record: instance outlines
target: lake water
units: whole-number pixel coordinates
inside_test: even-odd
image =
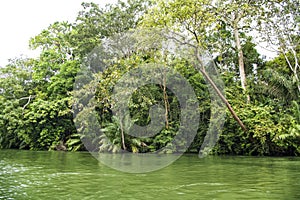
[[[148,173],[134,174],[120,172],[103,165],[87,152],[41,152],[10,150],[0,150],[0,199],[67,199],[90,200],[99,199],[118,200],[177,199],[206,200],[213,199],[217,200],[222,199],[249,199],[254,200],[279,199],[296,200],[300,199],[300,158],[238,157],[208,157],[200,159],[197,155],[184,155],[172,164],[160,170]]]

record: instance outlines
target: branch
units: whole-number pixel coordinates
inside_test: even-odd
[[[25,110],[25,109],[28,105],[30,103],[31,99],[36,97],[34,94],[33,96],[31,95],[28,97],[23,97],[18,100],[23,100],[28,99],[27,103],[23,106],[23,110]]]
[[[187,45],[196,49],[197,47],[197,46],[192,44],[191,42],[187,41],[186,40],[186,36],[184,36],[170,30],[166,30],[169,32],[173,34],[174,35],[176,35],[174,36],[172,36],[169,34],[165,35],[166,37],[167,38],[173,40],[174,40],[180,44],[183,45]],[[180,37],[182,39],[184,40],[181,40],[175,37],[176,36]]]

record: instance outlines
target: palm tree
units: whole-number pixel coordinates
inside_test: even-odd
[[[264,70],[262,74],[262,79],[259,85],[260,90],[261,88],[260,93],[263,93],[275,98],[282,100],[287,104],[290,105],[293,100],[295,101],[299,100],[300,95],[298,90],[297,88],[297,84],[289,75],[282,73],[284,72],[279,72],[275,70],[269,68],[265,70]]]

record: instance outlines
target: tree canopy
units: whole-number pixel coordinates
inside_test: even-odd
[[[215,105],[226,104],[228,109],[223,109],[227,114],[223,127],[215,127],[220,133],[212,152],[216,154],[251,155],[300,155],[300,83],[299,2],[295,0],[281,1],[265,1],[237,0],[220,1],[196,0],[161,0],[157,1],[145,0],[129,0],[107,5],[104,9],[93,3],[82,3],[82,9],[74,22],[55,22],[35,36],[29,41],[30,47],[41,51],[38,58],[20,58],[12,60],[7,66],[0,68],[0,148],[12,148],[38,150],[64,150],[75,151],[88,149],[81,141],[89,141],[89,150],[105,152],[118,152],[124,150],[137,153],[157,152],[168,153],[185,151],[192,152],[199,151],[212,124],[217,123],[221,116],[216,117]],[[151,70],[147,73],[161,82],[154,84],[147,84],[136,89],[127,103],[129,115],[119,115],[115,112],[120,104],[114,95],[114,90],[121,78],[140,66],[162,66],[158,79]],[[196,119],[196,134],[190,139],[188,134],[178,137],[183,126],[180,120],[182,116],[180,98],[168,87],[170,83],[178,83],[167,73],[167,67],[179,74],[193,87],[197,102],[197,115],[188,116],[191,120]],[[134,136],[128,134],[128,126],[130,120],[141,127],[157,122],[161,129],[149,137],[142,137],[142,130]],[[271,60],[264,60],[256,49],[257,41],[267,43],[279,54]],[[209,53],[213,61],[209,66],[220,76],[224,86],[203,68],[196,68],[204,61],[199,52]],[[88,112],[95,112],[97,116],[95,123],[100,125],[102,134],[91,136],[83,133],[93,133],[89,124],[79,123],[90,116]],[[95,73],[96,81],[85,79],[89,74],[82,73],[83,68],[90,69],[95,66],[101,69]],[[126,96],[133,81],[129,78],[122,81],[121,95]],[[169,40],[175,41],[178,54],[163,46]],[[94,95],[92,110],[83,109],[90,99],[90,95]],[[85,85],[76,85],[76,79],[86,80]],[[93,56],[99,56],[101,63],[93,63]],[[218,98],[212,99],[212,90],[218,94]],[[152,111],[163,113],[160,117],[153,115]],[[194,127],[184,127],[187,134]],[[187,149],[181,148],[190,141]],[[180,94],[187,97],[187,91]],[[187,53],[195,58],[186,57]]]

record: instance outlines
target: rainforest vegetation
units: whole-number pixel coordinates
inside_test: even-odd
[[[155,0],[129,0],[107,5],[104,9],[93,3],[82,3],[82,9],[74,22],[55,22],[39,34],[31,38],[29,44],[31,48],[40,50],[40,55],[36,58],[18,58],[10,60],[9,64],[0,68],[0,148],[8,148],[38,150],[61,150],[76,151],[87,150],[83,142],[91,130],[84,124],[76,127],[74,121],[87,117],[86,113],[75,114],[83,104],[85,93],[90,88],[74,91],[75,78],[93,50],[109,40],[125,42],[127,33],[138,33],[130,35],[141,45],[131,47],[117,56],[109,58],[106,62],[106,69],[97,74],[100,78],[96,85],[95,95],[97,119],[106,137],[98,136],[89,142],[94,151],[117,152],[124,150],[143,153],[156,151],[166,146],[165,153],[183,151],[177,145],[171,142],[180,127],[180,106],[176,95],[166,87],[166,83],[145,85],[134,92],[128,104],[130,115],[137,125],[147,125],[151,122],[150,106],[157,104],[165,110],[164,127],[152,137],[135,137],[124,132],[122,124],[125,119],[113,114],[112,109],[116,103],[111,96],[115,85],[124,74],[144,64],[163,62],[183,76],[193,88],[198,100],[199,112],[199,124],[196,135],[186,152],[198,152],[211,122],[212,106],[209,89],[212,83],[208,81],[205,71],[196,69],[193,62],[202,62],[200,57],[192,61],[179,56],[163,57],[162,49],[151,45],[172,36],[182,44],[187,44],[195,49],[207,52],[213,59],[213,67],[217,70],[224,84],[224,95],[219,96],[225,106],[226,117],[224,125],[220,128],[220,135],[211,153],[216,154],[245,155],[300,155],[300,24],[299,0],[271,0],[267,1],[239,0]],[[269,59],[257,52],[257,46],[271,49],[276,53],[276,57]],[[116,42],[115,46],[125,46]],[[77,94],[83,99],[74,98]],[[117,37],[122,38],[118,40],[110,39]],[[156,32],[149,35],[149,30]]]

